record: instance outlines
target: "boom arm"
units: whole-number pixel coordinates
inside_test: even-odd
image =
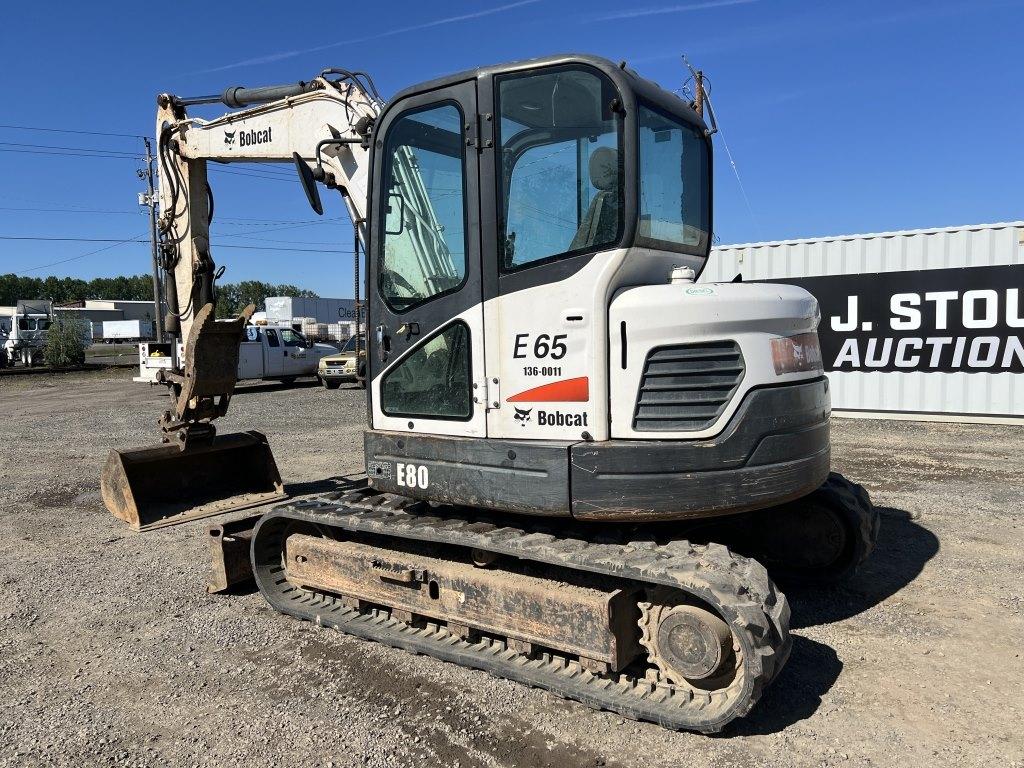
[[[183,100],[164,94],[158,100],[157,132],[160,156],[160,226],[162,259],[167,278],[169,316],[167,328],[186,340],[198,312],[213,299],[213,283],[216,271],[209,244],[210,198],[206,162],[292,162],[295,154],[312,167],[327,185],[341,188],[353,224],[362,230],[366,214],[369,150],[363,143],[380,108],[379,100],[351,76],[334,81],[322,76],[304,85],[258,89],[229,89],[221,99],[231,107],[282,94],[286,96],[208,121],[186,116],[185,105],[213,99]]]
[[[168,312],[166,328],[185,341],[180,370],[161,370],[158,380],[170,387],[174,406],[159,419],[165,440],[175,439],[182,449],[197,438],[210,439],[215,433],[211,421],[225,414],[235,387],[241,331],[255,307],[249,306],[238,319],[218,320],[214,316],[216,267],[210,248],[209,228],[212,218],[212,195],[207,178],[207,162],[296,162],[314,166],[313,175],[330,187],[340,188],[358,235],[365,227],[369,152],[367,138],[381,105],[370,81],[342,71],[327,71],[309,83],[256,89],[232,88],[219,100],[231,107],[255,106],[208,121],[187,117],[185,106],[212,102],[217,98],[179,99],[165,93],[158,98],[157,129],[160,165],[159,183],[161,260],[165,275]],[[327,74],[341,74],[342,78],[328,79]]]
[[[182,445],[193,435],[212,434],[211,421],[225,414],[234,388],[240,333],[253,308],[234,320],[214,319],[216,268],[208,241],[213,199],[207,179],[207,162],[297,162],[304,173],[341,191],[357,234],[365,243],[370,165],[370,134],[383,106],[369,78],[341,70],[328,70],[308,83],[255,89],[231,88],[220,98],[181,99],[165,94],[158,98],[161,258],[166,277],[168,313],[166,328],[186,341],[181,371],[161,371],[158,379],[171,386],[175,407],[160,420],[165,435],[174,432]],[[404,290],[426,294],[457,281],[457,273],[411,146],[401,146],[389,151],[388,197],[402,200],[392,213],[401,219],[385,240],[385,264],[411,278]],[[208,121],[186,116],[186,105],[219,101],[231,107],[254,106]]]

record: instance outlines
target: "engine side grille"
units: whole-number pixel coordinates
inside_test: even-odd
[[[645,362],[633,420],[633,429],[640,432],[699,431],[712,425],[725,409],[741,382],[744,372],[744,362],[739,346],[733,341],[713,342],[658,347],[650,351]]]

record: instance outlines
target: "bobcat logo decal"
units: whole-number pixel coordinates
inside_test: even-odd
[[[532,409],[525,409],[515,408],[514,419],[519,422],[521,426],[525,426],[530,421],[531,417]]]
[[[237,131],[231,132],[224,132],[224,143],[228,145],[234,144]]]

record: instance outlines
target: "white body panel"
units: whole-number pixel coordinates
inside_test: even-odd
[[[701,439],[720,433],[746,393],[753,387],[816,378],[820,372],[776,376],[771,357],[770,338],[816,330],[818,319],[817,302],[808,292],[791,286],[727,284],[710,287],[668,282],[673,266],[688,264],[684,255],[636,249],[621,249],[596,255],[588,265],[568,279],[503,296],[486,303],[488,382],[500,378],[500,406],[493,407],[495,397],[489,396],[488,437],[567,440],[624,438],[631,439]],[[655,346],[727,339],[739,342],[747,368],[738,392],[712,427],[696,432],[637,432],[632,429],[632,417],[646,353]],[[620,360],[619,323],[625,319],[629,330],[627,371],[609,362]],[[560,398],[584,396],[582,385],[543,389],[523,400],[522,395],[543,386],[586,377],[586,399],[566,400]],[[555,360],[550,349],[558,338],[565,346],[565,355]]]
[[[240,343],[239,353],[238,374],[238,379],[259,379],[265,376],[280,373],[277,354],[270,362],[266,358],[265,342],[247,342]]]
[[[155,384],[158,371],[162,369],[170,370],[178,366],[181,353],[181,345],[176,343],[153,343],[145,342],[139,344],[139,374],[133,377],[133,381],[142,383]]]
[[[635,248],[596,253],[584,267],[567,279],[498,297],[485,303],[485,321],[488,329],[487,378],[499,377],[501,393],[500,407],[488,412],[488,435],[492,437],[567,440],[591,439],[602,442],[612,436],[609,429],[608,328],[608,308],[614,294],[623,287],[666,283],[674,265],[700,266],[700,258]],[[522,400],[523,393],[545,385],[586,377],[586,400],[543,399],[564,397],[563,393],[525,395],[542,399]],[[544,334],[551,345],[556,335],[565,335],[566,355],[553,360],[551,351],[543,355],[544,343],[537,347],[537,339]],[[518,348],[523,357],[517,357],[516,339],[525,335],[527,346]],[[532,410],[528,420],[522,416],[524,410]],[[568,396],[581,396],[578,389]]]
[[[321,358],[336,353],[336,349],[330,345],[316,344],[308,348],[288,347],[282,346],[271,347],[262,331],[255,340],[240,343],[237,376],[239,380],[254,380],[298,376],[315,376]],[[176,368],[183,355],[182,343],[172,344],[141,343],[139,347],[140,371],[133,381],[145,383],[155,383],[158,370]],[[172,358],[169,352],[173,349],[175,354]]]
[[[805,290],[793,286],[732,283],[702,285],[679,283],[623,289],[614,297],[609,311],[610,327],[616,329],[626,322],[626,369],[621,366],[622,354],[621,333],[610,332],[609,356],[611,377],[611,437],[630,439],[697,439],[710,437],[721,432],[748,392],[756,386],[787,383],[820,377],[820,371],[776,375],[772,358],[770,339],[814,331],[818,323],[817,301]],[[674,344],[720,341],[736,341],[742,353],[745,370],[738,389],[716,421],[705,430],[641,432],[633,429],[634,409],[646,358],[651,349]]]

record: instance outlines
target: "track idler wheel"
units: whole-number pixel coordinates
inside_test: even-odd
[[[847,580],[870,555],[875,545],[881,521],[867,491],[834,471],[821,487],[806,497],[770,510],[754,514],[752,530],[757,540],[755,556],[767,567],[777,581],[784,584],[807,586],[832,586]]]

